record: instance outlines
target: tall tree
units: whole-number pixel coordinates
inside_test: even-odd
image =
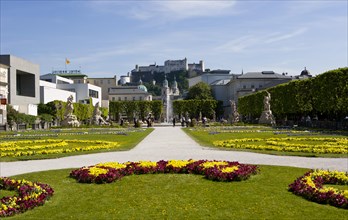
[[[188,93],[186,99],[197,99],[201,100],[210,99],[214,99],[212,95],[212,91],[209,85],[203,82],[201,82],[189,88]]]

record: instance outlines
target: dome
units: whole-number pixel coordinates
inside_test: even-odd
[[[147,90],[146,86],[142,85],[139,85],[138,88],[139,89],[145,92],[147,92]]]
[[[168,87],[168,81],[165,77],[165,80],[163,82],[163,87]]]
[[[306,76],[310,75],[309,71],[307,69],[306,71],[306,66],[302,72],[301,71],[301,76]]]

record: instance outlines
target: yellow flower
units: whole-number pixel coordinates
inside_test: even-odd
[[[221,170],[222,173],[231,173],[239,169],[239,167],[237,166],[234,166],[230,167],[226,167]]]

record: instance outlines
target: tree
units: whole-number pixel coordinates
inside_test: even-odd
[[[200,82],[190,88],[189,87],[188,93],[186,99],[197,99],[201,100],[208,99],[214,99],[212,95],[212,91],[209,85],[203,82]]]

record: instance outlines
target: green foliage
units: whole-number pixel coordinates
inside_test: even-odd
[[[158,100],[154,100],[156,101],[152,101],[150,107],[151,113],[152,111],[153,116],[155,119],[156,120],[160,119],[160,117],[162,113],[162,101]]]
[[[207,84],[203,82],[200,82],[195,85],[189,88],[188,93],[186,98],[187,100],[194,99],[201,99],[199,100],[208,99],[213,99],[211,87]]]
[[[201,100],[194,99],[190,100],[177,100],[173,101],[173,108],[174,114],[181,116],[180,115],[186,116],[186,112],[188,113],[190,117],[198,118],[200,113],[204,116],[211,118],[213,117],[214,112],[216,112],[217,104],[218,102],[215,100],[210,100],[212,99],[206,100]]]
[[[271,107],[273,114],[277,117],[293,116],[314,115],[328,117],[332,119],[341,119],[348,114],[348,67],[329,71],[319,75],[314,78],[294,81],[268,89],[271,94]],[[263,110],[263,98],[267,94],[263,91],[239,98],[238,107],[239,112],[244,115],[249,115],[255,117],[259,117]]]
[[[109,114],[109,109],[104,107],[100,107],[99,109],[101,112],[101,114],[103,118],[107,118]]]
[[[131,119],[135,116],[137,116],[141,119],[146,118],[149,113],[151,112],[157,121],[159,119],[162,112],[162,102],[158,100],[154,100],[156,101],[112,101],[109,103],[109,107],[110,117],[111,115],[114,120],[119,120],[119,115],[125,115],[130,119]]]
[[[13,124],[14,122],[17,124],[34,124],[36,120],[37,117],[32,115],[28,115],[23,113],[20,113],[14,109],[11,105],[7,105],[7,120],[9,124]]]
[[[149,93],[150,93],[154,96],[160,96],[161,94],[161,86],[158,84],[154,85],[151,83],[144,83],[144,85],[147,89]]]
[[[39,116],[41,120],[42,121],[47,122],[49,122],[47,123],[52,122],[53,118],[54,117],[50,114],[43,114],[39,115]]]

